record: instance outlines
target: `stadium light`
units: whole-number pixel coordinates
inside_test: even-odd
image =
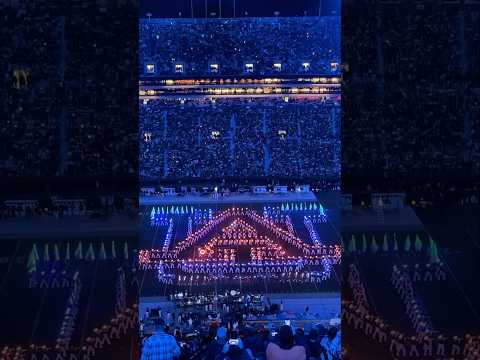
[[[175,63],[175,73],[180,73],[181,75],[184,71],[184,69],[183,64],[181,64],[177,63],[176,65]]]
[[[210,64],[210,69],[211,73],[218,73],[219,69],[219,64],[215,63],[211,63],[213,64]]]
[[[152,138],[152,133],[150,132],[145,132],[144,135],[144,141],[146,142],[150,142]]]
[[[150,74],[154,74],[155,72],[155,65],[151,63],[147,63],[149,64],[146,64],[146,72]]]

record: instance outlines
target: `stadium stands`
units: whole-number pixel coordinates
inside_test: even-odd
[[[131,120],[136,117],[136,101],[137,95],[135,79],[136,59],[137,35],[133,32],[122,38],[119,46],[118,29],[128,27],[134,28],[137,20],[134,4],[130,1],[110,3],[106,6],[93,2],[69,2],[67,12],[61,2],[53,4],[45,1],[11,3],[0,6],[0,16],[4,25],[1,34],[0,54],[2,74],[0,86],[2,91],[0,115],[5,120],[0,131],[1,146],[0,157],[0,170],[4,176],[34,176],[51,177],[63,175],[81,176],[85,175],[96,176],[103,174],[132,174],[137,172],[137,123]],[[115,95],[111,92],[114,83]]]
[[[142,19],[140,23],[140,74],[172,77],[176,75],[197,76],[255,74],[340,74],[340,26],[339,17],[318,17],[276,18],[202,19]],[[148,72],[147,65],[154,65],[153,73]]]
[[[291,331],[293,331],[294,344],[303,347],[309,358],[318,359],[321,352],[328,352],[330,356],[340,356],[340,333],[338,325],[317,319],[314,313],[309,311],[308,306],[301,313],[295,314],[290,309],[284,308],[283,303],[272,303],[264,296],[248,293],[244,294],[236,291],[216,294],[188,295],[184,293],[172,295],[171,307],[151,306],[142,312],[141,321],[142,336],[148,336],[155,328],[154,324],[161,318],[166,325],[165,332],[175,337],[176,342],[181,350],[180,358],[191,359],[221,359],[234,357],[231,339],[239,339],[239,359],[268,359],[267,346],[271,343],[278,344],[281,339],[277,334],[287,318],[291,319]]]
[[[402,4],[398,2],[374,2],[348,2],[344,9],[342,56],[345,63],[342,109],[342,160],[343,190],[356,191],[369,185],[375,190],[396,191],[414,191],[417,202],[422,197],[436,197],[435,202],[442,202],[452,187],[467,187],[480,172],[478,128],[478,91],[480,84],[477,63],[479,58],[478,47],[474,45],[480,34],[473,26],[479,15],[478,3],[470,2],[453,4],[447,1],[436,3]]]
[[[208,97],[203,95],[143,97],[139,107],[140,123],[140,178],[145,181],[202,179],[291,178],[302,178],[312,180],[325,179],[338,185],[340,170],[340,125],[339,98],[323,96],[317,92],[315,96],[275,96],[270,89],[270,96],[246,96]],[[326,16],[297,18],[187,19],[143,19],[140,23],[140,69],[142,76],[141,86],[153,85],[157,79],[215,77],[223,87],[233,86],[230,81],[225,81],[223,77],[242,77],[249,81],[249,77],[294,76],[293,82],[303,82],[308,87],[309,79],[301,80],[304,75],[340,75],[340,26],[339,17]],[[190,86],[182,90],[188,95]]]
[[[338,182],[339,166],[339,105],[326,101],[286,102],[279,100],[264,98],[251,101],[233,99],[218,100],[213,103],[202,103],[195,100],[182,105],[169,103],[163,100],[151,100],[146,104],[141,103],[140,108],[141,121],[140,126],[140,175],[142,179],[147,180],[166,178],[193,178],[212,179],[260,177],[315,179],[325,177]]]

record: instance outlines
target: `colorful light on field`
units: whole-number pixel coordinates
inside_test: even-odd
[[[264,206],[262,214],[250,207],[234,207],[223,210],[215,210],[207,208],[179,207],[175,206],[153,207],[150,212],[151,217],[164,219],[169,216],[165,224],[168,228],[162,249],[141,250],[139,256],[140,267],[144,269],[157,269],[161,278],[165,281],[177,281],[184,276],[206,276],[212,279],[216,278],[238,277],[248,279],[276,276],[298,279],[301,274],[316,274],[316,279],[328,279],[333,264],[340,262],[341,249],[339,245],[324,245],[315,230],[314,223],[326,222],[326,212],[323,206],[316,202],[307,203],[285,203],[273,206]],[[169,247],[174,224],[173,215],[188,215],[186,236]],[[310,235],[310,239],[301,239],[295,233],[291,216],[298,213],[303,218],[305,227]],[[201,223],[194,221],[198,216],[205,221]]]

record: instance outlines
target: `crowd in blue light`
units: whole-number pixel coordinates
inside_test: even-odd
[[[71,4],[68,12],[61,10],[62,5],[45,1],[13,2],[9,5],[0,6],[0,17],[4,25],[0,37],[0,58],[2,75],[0,79],[0,115],[2,122],[0,133],[0,169],[2,175],[51,177],[61,175],[83,176],[87,175],[96,176],[107,173],[126,174],[136,173],[137,147],[135,136],[137,130],[136,105],[134,74],[136,69],[132,62],[136,59],[137,33],[129,31],[119,40],[118,33],[128,27],[132,28],[138,22],[134,7],[131,1],[111,6],[108,11],[108,21],[96,2]]]
[[[219,65],[217,71],[222,74],[240,74],[245,71],[245,64],[253,64],[252,72],[258,74],[287,73],[298,73],[304,71],[314,73],[339,73],[339,67],[332,68],[332,63],[340,64],[340,17],[303,17],[299,18],[247,18],[218,20],[220,19],[186,19],[158,19],[141,21],[139,38],[140,66],[140,74],[145,73],[147,63],[156,65],[154,71],[157,75],[175,75],[175,65],[183,65],[184,75],[208,75],[212,69],[211,64]],[[280,68],[274,66],[274,64],[281,64]]]
[[[378,186],[389,190],[410,188],[421,197],[434,201],[442,201],[453,188],[461,188],[462,184],[448,184],[447,178],[471,178],[480,172],[480,162],[479,101],[479,73],[477,64],[479,59],[478,44],[480,36],[475,26],[478,21],[478,10],[473,6],[457,7],[425,5],[398,7],[368,4],[361,2],[348,8],[346,15],[350,21],[343,22],[343,59],[348,69],[345,76],[349,99],[342,103],[342,172],[346,179],[371,176],[373,188],[376,177]]]
[[[339,172],[340,137],[339,132],[339,105],[332,102],[317,101],[304,103],[294,102],[285,103],[281,100],[264,99],[252,101],[224,100],[213,103],[191,102],[182,105],[166,103],[162,100],[153,100],[140,105],[140,175],[142,179],[179,178],[201,178],[205,179],[233,177],[302,177],[306,178],[327,177],[335,177]]]

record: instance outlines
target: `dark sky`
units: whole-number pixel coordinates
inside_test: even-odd
[[[235,17],[245,16],[245,12],[248,12],[248,16],[274,16],[274,12],[278,11],[280,16],[303,16],[305,12],[310,16],[319,14],[319,8],[320,6],[322,15],[340,15],[340,0],[139,0],[140,4],[140,16],[145,18],[147,13],[151,13],[153,17],[191,17],[191,10],[193,6],[193,17],[205,18],[205,4],[207,8],[207,13],[209,17],[218,17],[220,12],[220,2],[221,6],[222,17],[233,17],[235,3]],[[210,14],[215,12],[215,16]]]

